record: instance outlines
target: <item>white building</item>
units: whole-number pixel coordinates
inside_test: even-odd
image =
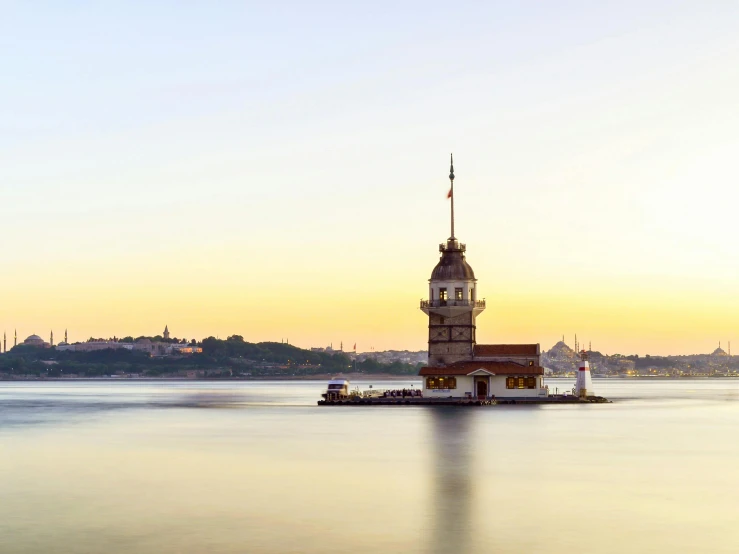
[[[485,300],[480,300],[477,291],[477,282],[472,269],[465,259],[466,246],[457,240],[454,233],[454,172],[452,163],[450,170],[451,192],[451,236],[439,249],[441,256],[429,279],[429,300],[421,300],[421,308],[429,317],[428,366],[421,369],[424,396],[431,397],[477,398],[481,399],[500,398],[528,398],[548,395],[543,381],[544,369],[540,364],[540,344],[502,345],[481,345],[476,343],[476,319],[486,307]]]
[[[114,341],[89,341],[82,343],[70,344],[63,342],[57,345],[56,349],[60,351],[87,352],[98,351],[110,349],[117,350],[119,349],[134,350],[134,344]]]

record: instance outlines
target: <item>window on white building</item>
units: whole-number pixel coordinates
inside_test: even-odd
[[[456,389],[456,377],[427,377],[426,384],[426,389]]]
[[[536,389],[536,377],[508,377],[506,380],[506,389]]]

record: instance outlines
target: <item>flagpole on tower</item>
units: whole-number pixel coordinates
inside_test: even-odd
[[[450,154],[450,173],[449,177],[451,184],[451,188],[449,194],[451,201],[451,239],[455,239],[454,226],[454,198],[453,189],[454,179],[453,158],[453,154]]]

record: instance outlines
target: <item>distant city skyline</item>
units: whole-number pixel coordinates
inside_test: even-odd
[[[427,321],[417,307],[448,231],[447,174],[449,151],[455,154],[456,234],[465,243],[488,308],[477,323],[480,343],[556,343],[563,333],[580,335],[607,353],[691,354],[739,334],[739,258],[734,238],[738,234],[739,48],[737,3],[673,3],[661,0],[647,3],[409,3],[337,4],[326,10],[302,3],[154,5],[135,1],[118,5],[11,5],[4,10],[0,33],[12,54],[0,60],[6,86],[1,89],[0,233],[3,237],[0,321],[26,335],[67,328],[77,337],[150,334],[165,321],[184,338],[239,334],[254,342],[287,338],[306,349],[333,339],[379,349],[425,349]]]
[[[575,334],[571,337],[561,336],[555,342],[541,344],[542,351],[546,351],[561,341],[575,350],[591,350],[610,355],[616,354],[631,355],[635,354],[644,355],[698,355],[714,353],[718,351],[723,351],[732,356],[731,341],[718,341],[702,351],[672,354],[663,354],[650,351],[643,352],[627,351],[608,351],[592,346],[592,341],[579,340]],[[170,339],[169,326],[165,324],[166,336],[164,332],[151,334],[115,333],[110,335],[95,333],[84,336],[68,338],[68,329],[64,329],[63,334],[64,338],[63,343],[73,344],[85,342],[92,338],[96,340],[122,339],[126,337],[150,337],[161,336],[166,339]],[[259,340],[253,340],[249,337],[241,335],[248,342],[280,342],[289,343],[302,349],[317,351],[355,352],[353,345],[348,343],[349,347],[345,349],[343,341],[339,341],[338,345],[335,349],[332,341],[307,345],[290,343],[286,338]],[[405,351],[414,353],[427,351],[427,344],[420,348],[404,347],[379,349],[371,345],[366,347],[356,349],[356,353],[362,355],[392,351]],[[180,336],[175,333],[173,339],[201,342],[204,338],[213,337],[223,339],[240,333],[229,333],[222,335],[208,334],[201,336]],[[21,344],[38,336],[43,341],[43,337],[37,333],[31,333],[27,335],[14,329],[17,334],[17,344]],[[54,342],[54,330],[49,330],[49,336],[50,340],[46,343],[55,346],[62,343]],[[6,346],[0,342],[0,350],[6,347],[9,351],[13,346],[13,336],[11,333],[11,344]],[[3,338],[6,339],[7,331]]]

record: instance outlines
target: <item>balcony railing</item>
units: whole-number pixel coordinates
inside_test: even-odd
[[[464,307],[485,308],[486,306],[485,300],[463,300],[447,299],[445,300],[438,299],[434,300],[421,300],[420,305],[421,308],[457,307]]]
[[[448,241],[447,243],[443,243],[439,244],[439,251],[444,252],[448,250],[458,250],[464,252],[466,251],[466,244],[460,243],[456,240],[452,241]]]

